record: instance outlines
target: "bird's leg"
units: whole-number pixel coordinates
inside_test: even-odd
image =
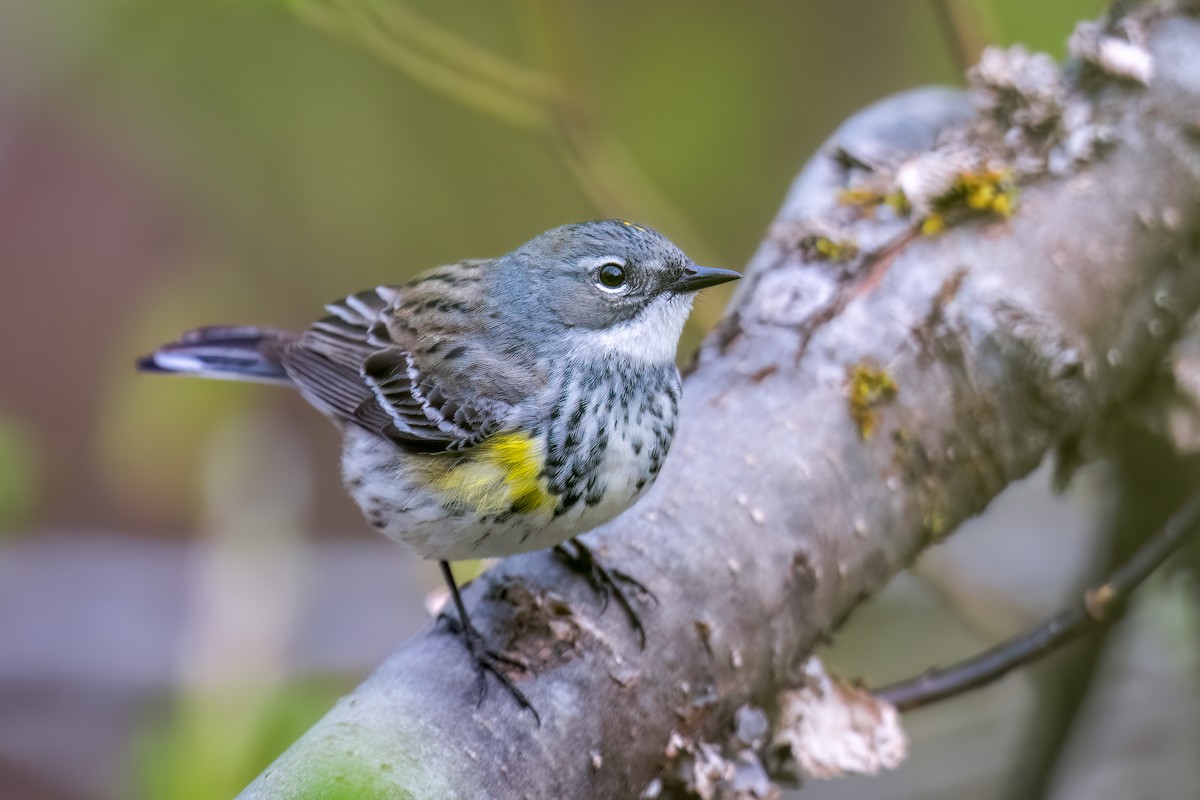
[[[573,537],[567,541],[574,548],[573,552],[566,547],[566,543],[555,546],[554,550],[569,568],[584,575],[592,587],[602,599],[602,612],[607,609],[610,597],[615,597],[638,636],[640,645],[644,649],[646,637],[645,630],[640,618],[623,586],[629,587],[657,603],[657,598],[644,584],[621,570],[604,567],[594,556],[590,549],[577,537]]]
[[[521,707],[530,711],[540,727],[540,716],[525,694],[513,684],[499,667],[504,666],[526,669],[526,666],[511,658],[487,648],[480,633],[471,623],[448,561],[439,561],[442,574],[449,589],[458,614],[457,620],[444,616],[453,630],[460,633],[475,666],[479,687],[477,705],[481,705],[486,694],[486,675],[490,672],[513,697]]]

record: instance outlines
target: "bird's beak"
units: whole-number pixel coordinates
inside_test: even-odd
[[[743,276],[738,272],[721,268],[697,266],[693,265],[687,269],[681,277],[672,284],[670,288],[678,293],[691,292],[737,279]]]

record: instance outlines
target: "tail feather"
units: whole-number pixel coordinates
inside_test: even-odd
[[[287,384],[291,381],[278,357],[283,348],[295,338],[292,334],[274,329],[243,326],[212,326],[194,330],[184,334],[178,341],[163,346],[151,354],[138,359],[137,368],[145,372],[178,374],[209,378]]]

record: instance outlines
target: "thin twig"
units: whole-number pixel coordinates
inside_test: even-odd
[[[1171,515],[1196,492],[1200,477],[1196,460],[1182,454],[1163,435],[1146,430],[1141,423],[1116,424],[1105,436],[1111,463],[1108,478],[1117,500],[1107,511],[1091,554],[1096,565],[1093,574],[1107,575],[1122,566]],[[1017,738],[1021,745],[1002,782],[997,800],[1024,800],[1050,797],[1081,728],[1116,633],[1109,625],[1086,636],[1039,668],[1027,670],[1038,712],[1027,717]]]
[[[577,25],[573,24],[571,8],[554,0],[526,0],[522,20],[525,24],[530,47],[540,55],[547,71],[561,83],[562,91],[556,100],[549,134],[556,151],[588,197],[604,214],[627,214],[654,220],[666,229],[690,251],[713,253],[702,234],[658,187],[618,138],[598,110],[585,81],[579,60],[581,49],[577,45]]]
[[[445,62],[441,53],[427,54],[396,38],[392,29],[383,25],[373,14],[376,9],[348,0],[299,0],[292,3],[296,14],[305,22],[328,33],[353,37],[375,55],[409,77],[413,81],[479,112],[524,129],[545,129],[549,123],[547,111],[541,99],[514,92],[511,86],[481,79],[463,70],[461,64]]]
[[[673,237],[694,251],[712,253],[699,232],[656,186],[594,110],[578,79],[565,12],[555,3],[530,3],[524,16],[538,44],[547,52],[552,70],[541,70],[518,63],[467,40],[410,10],[404,3],[375,0],[289,0],[294,12],[305,22],[328,33],[352,38],[415,82],[476,111],[521,129],[543,133],[589,200],[604,214],[649,218],[672,232]]]
[[[370,9],[374,19],[397,38],[408,42],[412,47],[426,50],[431,56],[464,73],[516,95],[539,101],[555,99],[564,91],[555,77],[516,62],[471,42],[415,13],[404,3],[381,0],[359,0],[360,5]]]
[[[980,9],[978,3],[964,3],[959,0],[930,0],[942,36],[959,71],[965,73],[978,59],[983,49],[989,41],[995,39],[990,34],[993,27],[987,17]]]
[[[1086,592],[1076,605],[1061,612],[1034,629],[1004,642],[977,656],[946,668],[932,670],[922,676],[892,684],[876,691],[875,695],[889,702],[902,711],[912,710],[989,684],[1016,668],[1035,660],[1097,626],[1109,623],[1119,615],[1120,604],[1156,569],[1200,529],[1200,495],[1195,495],[1171,517],[1160,531],[1148,541],[1104,583]]]

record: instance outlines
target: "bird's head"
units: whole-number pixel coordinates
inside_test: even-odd
[[[542,336],[558,336],[573,350],[600,355],[619,353],[645,362],[673,361],[677,344],[697,290],[741,277],[732,270],[698,266],[667,238],[652,229],[623,220],[605,220],[567,225],[549,230],[501,259],[489,277],[494,281],[493,296],[514,298],[504,312],[520,314],[528,329],[537,328]]]

